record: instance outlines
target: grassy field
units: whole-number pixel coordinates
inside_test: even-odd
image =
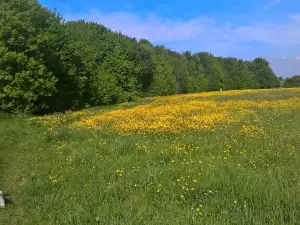
[[[162,225],[175,224],[241,225],[258,224],[300,224],[300,89],[279,89],[277,90],[254,90],[217,92],[142,99],[137,102],[105,107],[98,107],[76,112],[71,112],[40,117],[19,117],[0,114],[0,188],[13,203],[0,210],[0,224],[110,224]]]

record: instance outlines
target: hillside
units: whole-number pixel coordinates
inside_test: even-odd
[[[248,90],[200,93],[141,99],[135,102],[38,117],[27,116],[23,117],[0,114],[0,169],[0,188],[14,204],[7,205],[0,213],[0,221],[6,224],[154,224],[295,224],[299,221],[300,181],[298,170],[300,159],[299,147],[300,107],[300,89],[272,89],[270,90]]]

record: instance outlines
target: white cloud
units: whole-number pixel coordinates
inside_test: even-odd
[[[254,41],[261,41],[269,43],[280,44],[300,44],[300,15],[290,15],[289,20],[281,23],[273,22],[265,23],[267,22],[257,22],[247,26],[240,26],[232,30],[233,37],[243,40]]]
[[[218,25],[214,19],[203,17],[194,18],[187,21],[181,20],[175,20],[163,18],[155,14],[148,14],[145,18],[131,12],[115,12],[108,14],[103,13],[94,9],[85,14],[77,15],[67,18],[69,20],[79,19],[81,18],[87,21],[92,21],[97,22],[117,31],[121,30],[124,34],[138,38],[146,38],[153,42],[178,41],[198,40],[199,42],[204,41],[227,41],[239,43],[244,42],[258,41],[273,44],[300,44],[300,15],[291,15],[286,22],[279,23],[273,22],[267,22],[257,21],[249,25],[233,26],[229,23],[225,25]]]
[[[204,17],[199,17],[188,20],[183,20],[163,18],[154,13],[150,13],[146,16],[142,16],[129,12],[123,12],[103,13],[95,9],[83,14],[73,15],[65,18],[68,20],[82,19],[95,22],[102,24],[115,31],[122,31],[122,33],[139,39],[144,38],[158,44],[164,44],[168,47],[173,46],[172,49],[180,51],[188,50],[201,51],[209,51],[216,55],[242,57],[245,58],[256,56],[266,57],[270,62],[276,74],[284,77],[296,74],[300,74],[299,52],[295,50],[300,49],[300,14],[293,14],[280,22],[274,21],[264,22],[266,21],[254,21],[250,24],[245,25],[233,26],[231,22],[219,24],[213,19]]]
[[[214,22],[211,20],[204,18],[196,18],[189,21],[176,21],[169,19],[165,19],[161,18],[154,14],[148,14],[146,18],[144,19],[137,15],[133,13],[127,12],[114,12],[110,14],[106,14],[102,13],[97,10],[91,10],[89,13],[81,15],[72,16],[65,19],[70,20],[79,19],[81,18],[87,21],[92,21],[97,22],[106,26],[115,31],[121,30],[124,34],[138,38],[145,38],[155,42],[164,41],[187,40],[194,38],[198,35],[204,32],[208,27],[212,27]]]

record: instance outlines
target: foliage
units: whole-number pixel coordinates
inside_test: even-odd
[[[223,58],[219,57],[218,59],[222,66],[227,76],[225,77],[224,84],[224,89],[229,90],[250,89],[257,88],[258,86],[258,82],[255,78],[255,77],[254,73],[250,71],[248,66],[247,63],[242,60],[238,60],[238,59],[230,57],[231,58]]]
[[[95,105],[102,105],[113,104],[117,103],[121,101],[122,90],[121,89],[118,85],[117,77],[113,74],[104,72],[100,70],[99,75],[94,77],[91,83],[92,84],[91,89],[91,102]]]
[[[176,89],[176,79],[174,75],[173,77],[172,71],[172,67],[168,64],[166,59],[162,56],[158,54],[154,57],[155,70],[151,86],[150,87],[149,91],[151,95],[158,96],[171,95],[175,93]]]
[[[217,57],[207,52],[192,53],[188,51],[181,54],[161,46],[153,46],[149,41],[142,39],[138,41],[134,38],[127,37],[119,32],[114,32],[99,24],[80,20],[65,23],[58,13],[42,7],[37,1],[18,0],[2,1],[0,5],[0,64],[0,110],[16,113],[22,112],[29,113],[46,113],[81,108],[87,105],[101,105],[130,101],[141,96],[169,95],[176,93],[193,93],[207,91],[216,91],[222,88],[227,90],[261,88],[271,88],[279,86],[279,80],[275,75],[265,59],[258,58],[251,62],[230,58]]]
[[[208,82],[206,77],[205,76],[204,70],[199,56],[197,55],[191,55],[191,53],[187,52],[184,53],[184,54],[186,58],[185,59],[184,72],[185,86],[182,86],[182,91],[185,93],[194,93],[206,91],[208,90]]]
[[[47,103],[46,98],[54,94],[56,90],[55,86],[57,79],[49,72],[45,66],[37,61],[33,58],[29,58],[23,53],[7,52],[0,56],[0,96],[1,108],[7,111],[16,112],[31,112],[39,109],[37,108],[47,108]]]
[[[15,0],[9,1],[1,2],[0,7],[0,21],[1,25],[0,30],[0,104],[2,109],[6,111],[15,112],[21,111],[26,112],[39,112],[60,111],[66,109],[74,109],[80,106],[83,100],[85,90],[86,74],[80,58],[73,54],[73,50],[69,43],[65,30],[61,22],[61,18],[57,13],[41,7],[36,1]]]
[[[224,88],[224,83],[225,75],[220,64],[219,63],[216,59],[214,59],[210,68],[209,67],[208,82],[208,90],[211,91],[216,91],[220,89],[220,88]]]
[[[287,88],[300,87],[300,75],[296,75],[289,78],[286,78],[284,81],[282,86],[285,88]]]
[[[257,58],[252,61],[248,63],[250,71],[253,72],[253,73],[257,80],[259,85],[259,88],[271,88],[278,87],[280,86],[280,82],[278,77],[276,77],[276,76],[270,67],[268,61],[262,58]]]

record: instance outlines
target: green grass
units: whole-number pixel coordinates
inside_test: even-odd
[[[232,125],[226,129],[210,132],[190,132],[174,134],[165,133],[127,136],[119,136],[114,133],[104,133],[99,131],[75,130],[63,124],[50,133],[47,128],[29,121],[29,117],[19,117],[0,114],[0,188],[14,203],[0,210],[0,224],[127,224],[145,225],[188,224],[218,224],[222,225],[263,224],[300,224],[300,175],[299,171],[300,159],[300,110],[293,110],[283,113],[276,110],[263,109],[248,117],[247,122],[263,128],[266,134],[253,138],[237,134],[241,124]],[[264,100],[286,99],[296,95],[300,96],[300,92],[281,91],[273,90],[264,95],[260,92],[239,96],[208,98],[223,101],[235,99]],[[120,108],[119,106],[90,108],[89,112],[99,112]],[[133,107],[137,104],[146,104],[148,100],[138,102],[120,107]],[[182,150],[174,151],[175,146],[179,146]]]

